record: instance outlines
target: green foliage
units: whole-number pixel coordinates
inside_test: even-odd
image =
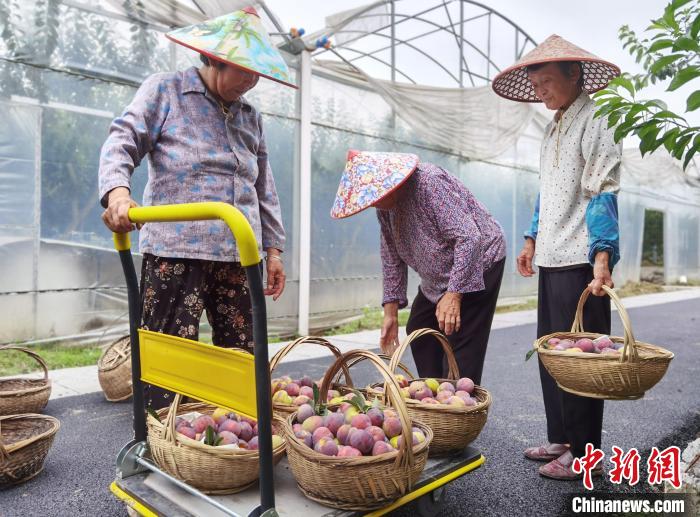
[[[648,36],[642,39],[626,25],[620,28],[619,37],[623,45],[643,68],[645,73],[635,75],[625,74],[611,81],[607,88],[594,95],[598,109],[596,116],[608,116],[608,128],[617,125],[614,136],[616,142],[631,134],[639,136],[641,155],[655,151],[662,146],[675,158],[683,161],[684,170],[700,147],[700,127],[690,125],[684,117],[669,110],[662,100],[644,100],[636,98],[639,91],[660,81],[671,80],[666,91],[674,91],[696,80],[700,75],[700,5],[697,0],[674,0],[665,7],[663,15],[652,22],[645,32]],[[687,97],[685,113],[691,112],[700,107],[700,90],[696,90]]]
[[[207,445],[214,446],[218,446],[222,442],[222,438],[218,436],[215,430],[211,426],[207,426],[205,433],[205,438],[203,443]]]
[[[320,415],[322,416],[328,413],[326,404],[324,402],[321,398],[320,391],[317,385],[314,383],[312,387],[313,392],[314,396],[313,401],[313,405],[314,411],[316,415]]]

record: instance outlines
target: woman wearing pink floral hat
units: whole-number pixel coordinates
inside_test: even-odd
[[[612,78],[620,73],[618,67],[572,44],[558,36],[552,35],[515,64],[495,77],[492,86],[498,95],[520,102],[543,102],[548,109],[556,111],[553,121],[546,127],[540,154],[540,191],[530,228],[525,234],[525,244],[518,258],[518,271],[525,277],[534,275],[533,263],[539,267],[538,311],[538,337],[571,328],[580,294],[589,286],[594,295],[584,306],[583,323],[586,331],[609,334],[611,325],[610,298],[603,296],[602,285],[613,287],[611,273],[620,256],[617,203],[622,145],[614,142],[614,128],[609,128],[606,117],[595,117],[596,107],[589,94],[605,87]],[[538,469],[542,476],[564,480],[581,478],[572,468],[574,458],[583,456],[587,442],[600,449],[603,417],[603,400],[578,396],[561,390],[541,362],[540,373],[547,423],[548,443],[526,449],[525,456],[530,459],[549,462]],[[594,475],[602,475],[601,468],[594,470]]]
[[[331,214],[335,218],[348,217],[370,207],[375,207],[380,225],[384,316],[381,338],[382,351],[389,354],[398,346],[398,309],[408,305],[407,292],[408,266],[416,271],[422,280],[413,302],[407,326],[408,333],[420,328],[430,328],[443,331],[448,337],[462,375],[480,384],[489,334],[504,269],[506,247],[502,227],[465,186],[446,170],[433,164],[421,162],[415,154],[350,151]],[[445,377],[447,373],[445,357],[440,347],[417,340],[411,346],[420,377]]]

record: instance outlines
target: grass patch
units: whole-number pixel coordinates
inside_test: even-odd
[[[523,302],[512,304],[497,306],[495,311],[497,314],[501,313],[505,313],[517,311],[522,311],[536,309],[538,305],[536,297],[534,298]]]
[[[320,333],[320,335],[325,336],[339,334],[347,334],[367,330],[373,330],[381,328],[383,320],[383,310],[379,309],[375,309],[365,308],[361,317],[346,324],[329,329]],[[410,309],[403,309],[399,311],[399,326],[405,326],[410,313]]]
[[[661,292],[665,292],[664,286],[650,282],[641,281],[643,282],[628,282],[621,287],[616,289],[616,293],[621,297],[637,296],[640,295],[657,293]]]
[[[49,370],[92,365],[96,365],[103,350],[98,346],[69,346],[58,343],[47,343],[29,348],[39,354],[47,364]],[[32,372],[41,369],[37,361],[27,354],[19,351],[11,350],[0,351],[0,376],[5,376]]]

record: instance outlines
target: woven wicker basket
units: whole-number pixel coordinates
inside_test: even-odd
[[[492,399],[488,391],[480,386],[475,386],[472,396],[477,400],[477,405],[464,407],[445,404],[426,404],[414,399],[405,399],[408,412],[412,419],[418,420],[431,427],[434,437],[430,450],[430,456],[440,456],[464,449],[467,445],[475,440],[479,435],[486,423]],[[446,337],[441,332],[426,328],[413,331],[395,351],[389,364],[390,371],[396,372],[400,360],[412,342],[426,335],[434,337],[442,348],[447,358],[448,370],[448,379],[436,379],[439,383],[455,381],[460,378],[459,369],[450,344]],[[424,377],[416,379],[425,381]],[[373,388],[379,387],[375,384]]]
[[[177,415],[195,411],[211,415],[216,408],[211,405],[199,403],[180,404],[182,396],[178,393],[170,407],[161,409],[157,413],[162,422],[149,413],[147,418],[148,442],[152,456],[158,466],[168,473],[207,494],[229,494],[243,491],[257,481],[259,473],[259,455],[257,450],[236,449],[210,446],[196,440],[191,439],[175,431],[175,423]],[[273,460],[275,464],[281,460],[286,452],[284,443],[273,450]],[[284,433],[282,420],[274,419],[273,427],[281,437]]]
[[[402,436],[411,437],[411,425],[420,428],[425,434],[427,440],[411,448],[412,438],[404,439],[398,451],[377,456],[342,458],[317,453],[295,437],[292,426],[297,414],[288,415],[285,425],[289,465],[300,489],[307,497],[324,505],[340,509],[362,511],[384,506],[410,491],[425,466],[429,445],[433,438],[431,429],[419,422],[412,423],[402,399],[400,389],[385,363],[374,354],[363,350],[353,350],[345,354],[332,365],[326,374],[321,389],[321,395],[325,397],[332,380],[345,362],[363,356],[375,365],[387,383],[387,394],[402,423]]]
[[[29,480],[37,475],[42,471],[45,459],[60,425],[59,421],[53,417],[35,414],[21,414],[9,416],[0,416],[0,489]]]
[[[540,359],[562,390],[578,395],[593,398],[615,400],[630,400],[639,399],[663,377],[674,354],[663,348],[635,340],[628,314],[619,298],[611,288],[603,287],[616,306],[624,328],[624,337],[609,337],[615,343],[625,343],[619,356],[606,355],[591,353],[550,350],[544,346],[551,337],[576,340],[583,338],[597,339],[601,334],[584,332],[582,322],[584,305],[590,293],[590,288],[586,289],[580,297],[571,331],[567,333],[560,332],[541,337],[533,343]]]
[[[337,360],[342,355],[339,349],[334,345],[322,337],[309,336],[307,337],[302,337],[288,344],[277,352],[270,361],[270,371],[271,377],[274,370],[289,353],[299,345],[315,345],[327,348]],[[286,405],[273,402],[273,413],[281,418],[285,418],[289,415],[297,411],[298,407],[294,405]],[[343,364],[343,370],[346,382],[351,383],[347,367]]]
[[[130,337],[127,335],[115,341],[105,349],[98,362],[98,379],[105,395],[106,400],[113,402],[123,401],[131,397],[133,392],[132,381]]]
[[[45,361],[35,352],[26,348],[10,345],[0,346],[0,351],[15,350],[23,352],[29,355],[39,363],[44,373],[44,377],[40,379],[12,378],[0,380],[0,415],[9,415],[29,413],[40,413],[45,407],[48,402],[51,392],[51,381],[48,376],[48,369]]]

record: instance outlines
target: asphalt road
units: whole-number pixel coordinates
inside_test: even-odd
[[[475,444],[487,458],[486,465],[450,484],[447,494],[447,503],[441,516],[554,516],[564,514],[567,494],[581,491],[580,482],[560,482],[543,479],[537,475],[537,464],[523,458],[522,451],[526,446],[539,444],[545,440],[545,423],[536,360],[523,363],[524,355],[535,335],[534,324],[493,331],[482,383],[491,391],[494,401],[487,425]],[[23,485],[0,492],[0,517],[99,515],[105,517],[126,515],[124,508],[107,490],[114,477],[114,462],[117,452],[130,437],[130,403],[107,403],[99,393],[51,401],[46,412],[59,418],[62,425],[41,475]],[[682,449],[700,430],[700,298],[687,301],[634,309],[630,313],[637,339],[667,347],[677,354],[665,378],[641,401],[606,402],[603,450],[609,458],[613,444],[626,450],[635,446],[640,452],[644,464],[651,446],[679,445]],[[321,375],[328,363],[321,360],[281,364],[278,373]],[[635,488],[613,486],[609,482],[597,481],[596,488],[605,491],[651,491],[644,478]],[[370,370],[358,367],[353,380],[360,386],[375,379]],[[415,515],[410,506],[395,515]],[[621,325],[614,320],[614,334],[620,335]],[[405,363],[414,366],[407,356]]]

